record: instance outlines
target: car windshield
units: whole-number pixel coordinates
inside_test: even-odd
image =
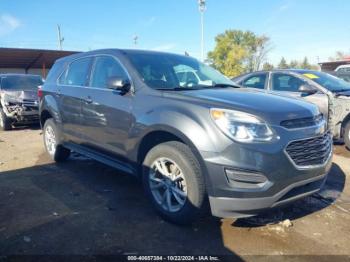
[[[333,92],[337,92],[350,91],[350,83],[347,82],[341,79],[326,73],[320,72],[313,72],[309,73],[304,73],[302,74],[327,89]]]
[[[237,86],[232,81],[211,67],[204,64],[193,58],[179,55],[151,53],[149,54],[141,53],[129,53],[128,56],[131,62],[145,83],[152,88],[164,90],[194,90],[206,88],[233,87]]]
[[[27,91],[33,91],[37,90],[39,86],[43,84],[41,77],[37,76],[6,76],[2,78],[1,83],[1,88],[5,90],[11,90],[22,91],[20,90]]]

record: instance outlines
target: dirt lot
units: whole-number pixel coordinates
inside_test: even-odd
[[[190,227],[179,227],[162,221],[153,211],[144,196],[141,186],[136,179],[122,174],[115,170],[91,160],[76,156],[64,164],[56,165],[49,160],[44,151],[40,129],[21,129],[8,132],[0,132],[0,255],[47,254],[109,255],[122,254],[163,254],[234,255],[248,259],[252,255],[346,255],[342,259],[350,259],[350,181],[350,153],[341,146],[336,146],[333,166],[324,190],[319,194],[300,201],[283,210],[278,210],[256,218],[236,220],[230,219],[219,219],[209,216]],[[293,225],[289,227],[280,223],[286,219],[290,219]],[[311,257],[305,256],[305,260]]]

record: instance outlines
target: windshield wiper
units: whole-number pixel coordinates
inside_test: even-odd
[[[226,87],[240,88],[239,86],[234,84],[218,83],[219,84],[215,84],[209,87],[216,88],[228,88]]]
[[[182,87],[177,87],[173,88],[154,88],[155,90],[166,91],[184,91],[193,90],[197,90],[200,88],[196,88]]]

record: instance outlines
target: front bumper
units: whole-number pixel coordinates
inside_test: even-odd
[[[30,106],[20,105],[21,104],[17,105],[7,106],[3,107],[5,113],[7,117],[11,119],[13,124],[27,124],[38,123],[39,121],[39,114],[38,107],[36,106]]]
[[[283,135],[279,141],[273,144],[259,144],[253,145],[233,143],[227,147],[220,153],[202,152],[201,153],[205,163],[207,174],[206,180],[212,214],[218,217],[247,217],[256,215],[268,209],[282,206],[319,191],[325,181],[332,164],[332,151],[321,165],[309,166],[306,168],[298,168],[286,153],[285,150],[290,141],[306,139],[305,132],[299,131],[290,132],[288,136]],[[231,173],[236,174],[236,180],[231,180]]]

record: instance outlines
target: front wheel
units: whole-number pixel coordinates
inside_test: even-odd
[[[344,133],[344,139],[345,145],[349,151],[350,149],[350,122],[349,120],[345,126]]]
[[[195,220],[202,210],[205,197],[205,189],[203,176],[198,161],[189,148],[183,143],[173,141],[158,145],[149,151],[143,163],[143,183],[145,190],[155,209],[164,219],[177,224],[188,224]]]
[[[68,158],[70,154],[70,150],[62,146],[59,142],[58,135],[58,131],[55,122],[51,119],[49,119],[45,122],[43,130],[44,144],[47,152],[54,161],[59,162],[66,160]]]

